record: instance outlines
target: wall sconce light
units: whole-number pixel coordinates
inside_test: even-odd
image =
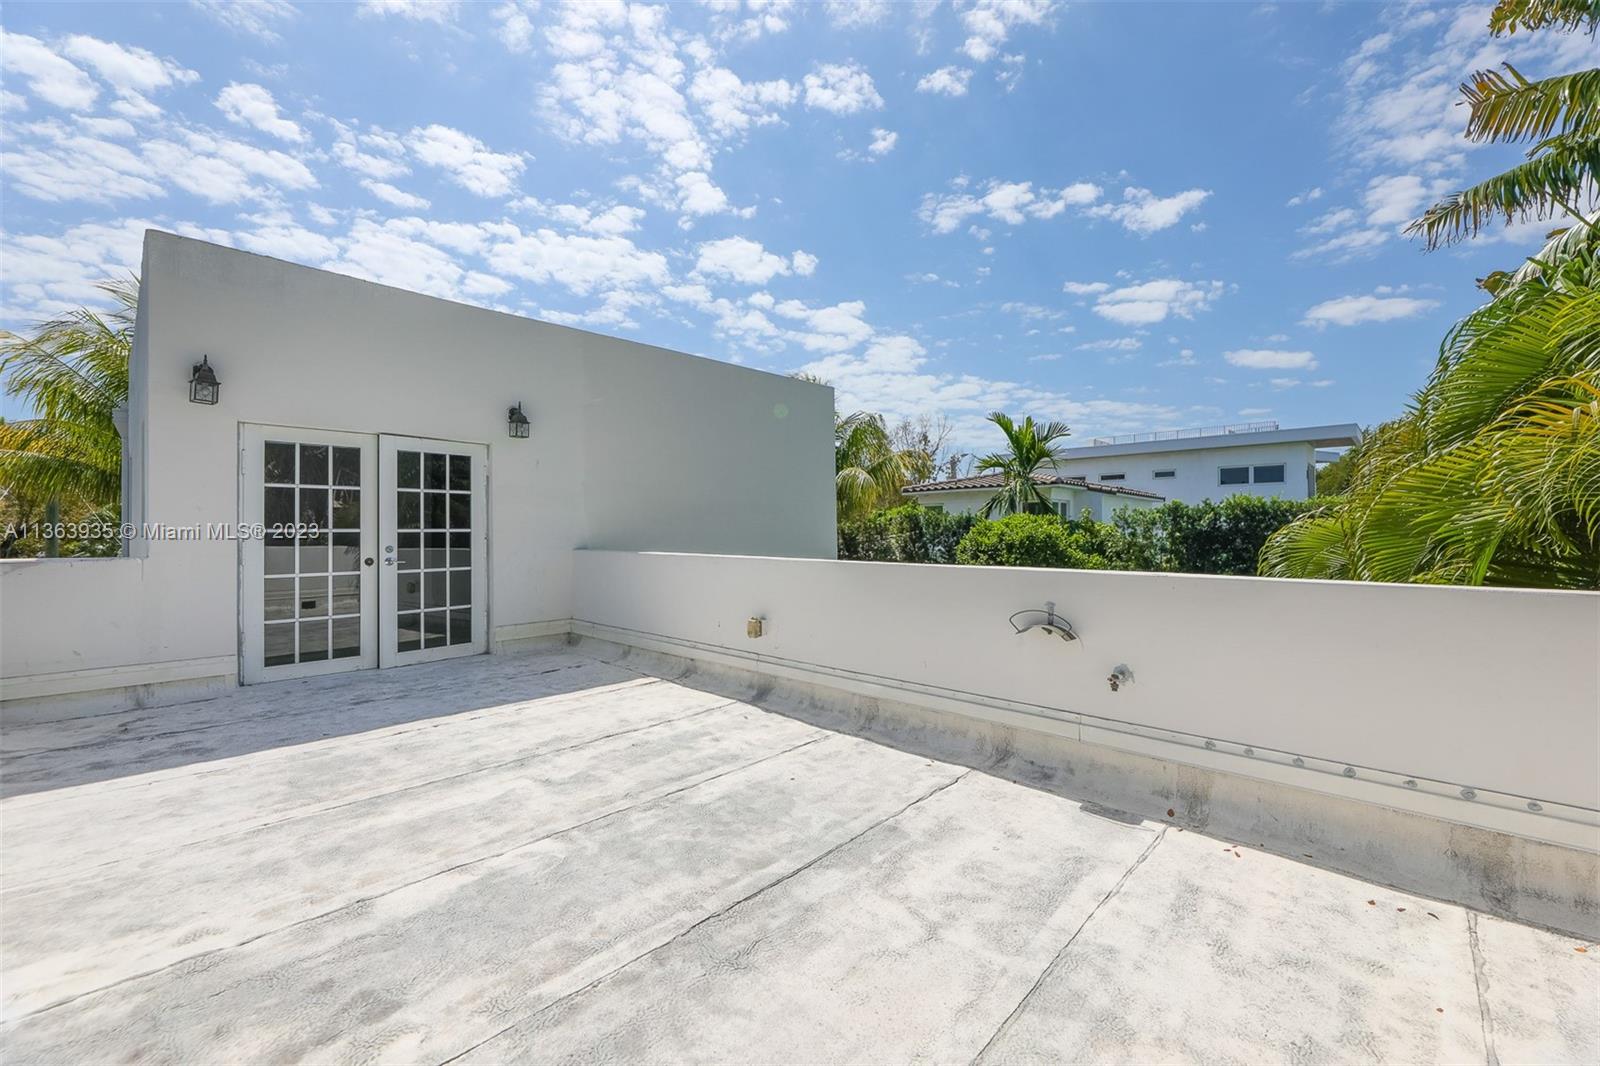
[[[508,418],[509,435],[513,438],[528,438],[530,434],[530,422],[522,409],[522,405],[520,402],[509,409]]]
[[[220,384],[213,370],[209,365],[208,356],[203,356],[202,362],[193,366],[190,381],[190,402],[214,406],[220,398]]]

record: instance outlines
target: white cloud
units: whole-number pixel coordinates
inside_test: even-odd
[[[92,203],[110,203],[119,200],[162,196],[161,176],[144,156],[125,146],[69,128],[57,122],[51,121],[10,128],[4,152],[4,167],[9,191],[45,202],[80,201]]]
[[[409,173],[409,167],[404,161],[405,144],[400,137],[376,127],[361,132],[336,123],[336,140],[332,149],[333,158],[344,167],[367,177],[380,180],[392,179]]]
[[[732,237],[703,243],[699,247],[695,270],[697,274],[726,278],[752,285],[764,284],[777,275],[790,273],[792,268],[789,260],[766,250],[761,243],[741,237]],[[796,255],[796,264],[806,264],[813,270],[817,260],[802,251]]]
[[[199,75],[169,59],[163,59],[142,48],[124,46],[84,35],[73,35],[66,40],[62,50],[69,56],[92,67],[102,78],[122,94],[145,94],[176,84],[185,84],[198,80]]]
[[[787,300],[776,304],[773,309],[779,316],[800,322],[799,328],[789,333],[788,337],[811,351],[840,352],[857,347],[874,335],[874,329],[864,321],[865,305],[862,301],[848,301],[829,306],[813,308],[797,300]]]
[[[777,110],[794,104],[799,90],[783,79],[745,83],[733,71],[720,67],[709,67],[697,71],[689,87],[688,95],[705,113],[715,133],[722,135],[742,133],[751,127],[776,123],[781,120]]]
[[[506,0],[491,12],[496,26],[495,35],[510,52],[521,53],[530,50],[535,30],[533,19],[538,10],[538,0]]]
[[[286,141],[301,143],[308,139],[305,131],[297,124],[281,115],[272,93],[264,87],[256,84],[243,84],[235,82],[226,86],[216,98],[215,104],[230,121],[255,128]]]
[[[360,184],[379,199],[394,206],[412,210],[424,210],[430,207],[430,200],[408,193],[390,184],[370,179],[363,179]]]
[[[1325,301],[1310,308],[1302,320],[1304,324],[1322,327],[1329,325],[1350,326],[1372,322],[1384,322],[1413,317],[1422,314],[1438,305],[1436,300],[1396,296],[1370,295],[1352,295]]]
[[[702,5],[710,9],[714,27],[714,36],[724,41],[747,42],[768,34],[782,33],[788,29],[790,13],[796,5],[797,0],[702,0]]]
[[[459,6],[458,0],[362,0],[358,10],[361,15],[375,17],[396,17],[409,21],[444,24],[455,20]]]
[[[1314,370],[1318,364],[1313,353],[1309,351],[1294,351],[1270,349],[1239,349],[1225,352],[1223,357],[1231,365],[1252,369],[1291,369]]]
[[[316,265],[327,261],[338,255],[338,245],[334,240],[282,219],[259,219],[254,229],[240,231],[233,234],[233,241],[238,247],[261,254],[296,262]]]
[[[1160,279],[1110,290],[1099,295],[1093,310],[1100,316],[1123,325],[1149,325],[1163,321],[1170,316],[1191,318],[1198,312],[1205,310],[1222,294],[1224,287],[1221,281],[1191,282],[1175,279]]]
[[[857,29],[883,22],[891,10],[890,0],[827,0],[825,8],[829,21],[834,27],[842,29]]]
[[[867,149],[868,153],[875,157],[881,157],[894,149],[898,139],[898,133],[880,128],[871,129],[872,139]]]
[[[1142,349],[1142,341],[1136,337],[1125,337],[1114,339],[1105,339],[1097,341],[1084,343],[1077,346],[1078,350],[1130,352]]]
[[[679,208],[690,215],[712,215],[728,209],[729,203],[725,194],[706,173],[697,171],[679,175],[676,180]]]
[[[1324,190],[1320,187],[1315,187],[1291,198],[1287,201],[1286,206],[1292,207],[1305,205],[1320,199],[1324,194]]]
[[[963,45],[963,52],[976,62],[986,62],[994,56],[1015,27],[1043,24],[1054,8],[1053,0],[977,0],[972,6],[962,13],[962,21],[969,35]]]
[[[72,226],[58,235],[4,233],[7,305],[0,314],[4,320],[47,318],[77,306],[101,306],[105,296],[93,286],[120,273],[137,271],[141,262],[143,231],[154,224],[144,219],[124,219],[104,223],[96,222]]]
[[[516,189],[516,179],[526,165],[520,156],[489,151],[486,145],[474,137],[443,125],[435,124],[427,127],[414,129],[407,135],[406,143],[414,156],[424,163],[444,170],[452,181],[476,195],[487,197],[507,196]]]
[[[950,233],[960,228],[971,216],[982,215],[1010,225],[1020,224],[1028,217],[1046,219],[1059,215],[1069,206],[1081,206],[1093,203],[1100,195],[1101,189],[1092,183],[1079,182],[1060,189],[1042,188],[1035,190],[1031,182],[1004,182],[992,180],[985,185],[982,196],[964,192],[945,194],[926,194],[919,208],[919,217],[937,233]]]
[[[1424,182],[1422,178],[1413,174],[1375,177],[1369,184],[1362,201],[1368,212],[1367,224],[1374,227],[1403,225],[1420,213],[1420,209],[1433,199],[1434,191],[1444,191],[1448,183],[1441,187]]]
[[[93,106],[99,91],[92,79],[82,70],[53,51],[37,38],[0,30],[0,60],[5,70],[13,72],[21,77],[35,96],[56,107],[72,110],[86,110]]]
[[[803,78],[805,103],[807,107],[822,109],[835,114],[850,114],[883,107],[884,101],[877,91],[870,75],[864,68],[852,62],[844,64],[822,64]]]
[[[804,251],[796,251],[791,258],[792,266],[795,273],[800,276],[810,276],[814,273],[819,261],[818,257]]]
[[[646,212],[642,209],[631,205],[615,204],[582,206],[573,204],[544,202],[532,197],[525,197],[511,202],[508,206],[517,210],[526,210],[572,227],[607,236],[618,236],[635,230]]]
[[[231,30],[253,36],[268,43],[275,43],[280,40],[279,29],[299,15],[297,9],[287,0],[191,0],[192,4]]]
[[[176,140],[158,139],[146,143],[142,152],[156,172],[165,176],[175,185],[212,203],[230,203],[264,197],[268,193],[253,183],[252,178],[261,178],[281,188],[296,190],[316,187],[316,179],[303,163],[284,153],[187,130]]]
[[[617,288],[659,287],[668,283],[671,275],[666,258],[659,253],[642,250],[625,237],[610,236],[562,235],[546,228],[524,234],[502,223],[494,225],[494,240],[484,257],[494,272],[544,284],[557,283],[579,295]]]
[[[1192,189],[1163,198],[1156,197],[1149,189],[1130,187],[1124,190],[1124,201],[1119,204],[1104,204],[1091,208],[1087,213],[1094,216],[1110,218],[1118,222],[1130,231],[1142,235],[1147,235],[1175,225],[1184,215],[1197,208],[1211,195],[1210,190]]]
[[[1085,283],[1068,281],[1063,283],[1062,289],[1066,293],[1073,295],[1096,295],[1108,291],[1111,287],[1108,283],[1102,282]]]
[[[945,66],[925,75],[917,82],[916,91],[922,93],[942,94],[954,97],[967,95],[969,81],[973,73],[971,69],[952,66]]]

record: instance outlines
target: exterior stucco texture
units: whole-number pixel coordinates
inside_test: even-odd
[[[742,701],[567,648],[248,688],[192,704],[8,728],[3,735],[3,1012],[0,1047],[7,1062],[346,1061],[1599,1061],[1600,950],[1572,939],[1393,891],[1230,842],[816,727],[768,705],[759,691]]]

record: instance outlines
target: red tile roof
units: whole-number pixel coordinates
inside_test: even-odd
[[[1089,481],[1079,477],[1066,477],[1049,473],[1036,473],[1031,476],[1037,486],[1064,486],[1084,489],[1088,491],[1165,501],[1165,497],[1144,490]],[[970,477],[921,483],[908,486],[904,489],[904,493],[919,493],[945,491],[986,489],[997,489],[1003,486],[1005,478],[1003,474],[987,474]]]

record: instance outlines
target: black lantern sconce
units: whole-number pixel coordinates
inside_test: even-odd
[[[209,365],[208,356],[203,356],[202,362],[193,366],[191,374],[189,396],[190,402],[208,405],[217,405],[220,395],[220,384],[213,370]]]
[[[522,405],[520,402],[508,410],[509,437],[522,439],[530,437],[530,422],[522,409]]]

